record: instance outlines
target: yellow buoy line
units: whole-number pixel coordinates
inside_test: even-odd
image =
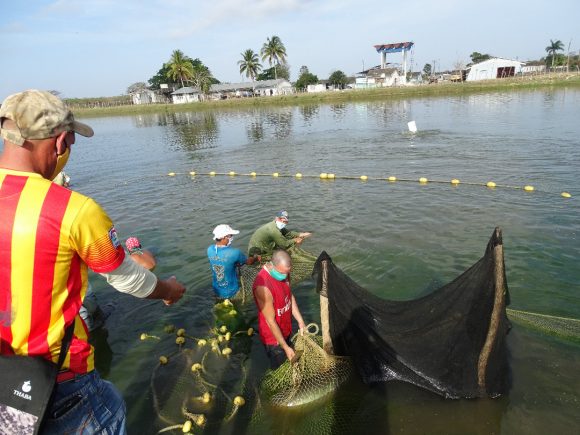
[[[291,174],[275,172],[271,173],[259,173],[255,172],[243,173],[239,173],[234,171],[224,172],[218,172],[214,171],[206,172],[199,172],[192,171],[188,172],[170,172],[165,175],[172,177],[179,175],[188,175],[192,177],[199,176],[208,176],[212,177],[221,176],[237,177],[235,176],[256,178],[260,177],[287,178],[303,179],[344,180],[376,181],[399,182],[417,182],[423,185],[431,183],[448,184],[455,186],[462,184],[472,186],[480,186],[490,188],[488,189],[503,188],[521,190],[528,192],[532,192],[555,193],[553,192],[537,190],[534,186],[530,185],[521,186],[502,184],[498,184],[494,181],[482,182],[467,182],[454,178],[450,180],[439,180],[429,179],[425,177],[415,178],[399,178],[395,176],[381,177],[375,177],[364,175],[357,176],[341,175],[337,175],[333,173],[321,173],[317,175],[297,173]],[[563,191],[559,194],[565,198],[570,198],[573,196],[568,192]]]

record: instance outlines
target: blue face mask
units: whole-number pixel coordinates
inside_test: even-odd
[[[282,273],[278,271],[274,268],[273,268],[269,270],[270,275],[275,279],[279,281],[283,281],[286,280],[287,276],[287,274]]]

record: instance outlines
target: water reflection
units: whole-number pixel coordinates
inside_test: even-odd
[[[291,135],[293,128],[293,108],[281,108],[274,110],[262,110],[254,112],[251,121],[246,124],[246,133],[249,140],[253,142],[259,142],[272,135],[277,139],[286,139]]]
[[[302,106],[299,106],[299,111],[302,116],[303,119],[306,124],[310,124],[312,120],[317,118],[319,113],[320,107],[319,105],[306,105]]]
[[[253,121],[247,124],[246,130],[248,139],[254,142],[260,142],[264,137],[264,127],[262,121]]]
[[[190,151],[195,151],[204,149],[215,148],[219,133],[218,124],[215,116],[213,112],[186,112],[182,113],[166,114],[169,123],[175,125],[173,130],[176,134],[177,142],[173,143],[178,149],[182,149]]]
[[[329,106],[330,110],[333,114],[333,117],[335,121],[340,121],[344,118],[347,113],[347,106],[344,102],[339,104],[333,104]]]
[[[284,108],[276,111],[266,112],[265,119],[265,123],[269,128],[273,129],[274,137],[277,139],[283,139],[287,138],[291,135],[292,131],[293,123],[293,108]]]
[[[366,103],[367,114],[381,127],[391,126],[395,122],[402,124],[408,122],[411,105],[410,101],[402,100],[392,100],[390,101]]]
[[[193,151],[207,149],[216,147],[216,142],[219,136],[219,130],[218,121],[214,112],[179,112],[177,113],[158,113],[134,116],[132,120],[135,127],[140,128],[163,127],[171,126],[173,128],[163,129],[167,140],[173,149]]]

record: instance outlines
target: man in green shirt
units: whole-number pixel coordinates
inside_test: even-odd
[[[286,227],[288,223],[288,212],[284,210],[277,213],[275,219],[257,229],[252,236],[249,243],[249,250],[248,255],[263,255],[268,256],[272,254],[275,249],[282,249],[286,250],[296,245],[300,245],[304,239],[311,236],[311,232],[302,232],[300,233],[288,230]]]

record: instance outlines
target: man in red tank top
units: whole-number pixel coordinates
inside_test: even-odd
[[[280,250],[274,252],[271,263],[265,265],[256,278],[253,284],[253,292],[258,311],[258,327],[260,339],[264,345],[273,370],[277,368],[287,359],[291,361],[295,354],[291,345],[290,338],[292,331],[292,315],[296,320],[301,333],[305,330],[305,325],[295,299],[290,290],[289,274],[292,266],[290,257],[287,252]]]

